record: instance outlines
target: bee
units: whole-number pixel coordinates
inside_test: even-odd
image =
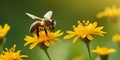
[[[30,34],[31,33],[37,32],[36,33],[39,38],[39,31],[40,31],[44,30],[47,37],[47,30],[50,30],[52,32],[56,26],[56,21],[52,20],[51,17],[53,13],[52,11],[48,11],[44,16],[43,18],[38,17],[29,13],[26,13],[26,15],[27,15],[31,18],[35,20],[38,20],[33,23],[32,24],[30,27],[29,32],[30,30]]]

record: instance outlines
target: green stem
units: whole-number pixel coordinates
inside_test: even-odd
[[[89,46],[90,40],[89,41],[86,37],[85,39],[81,39],[85,44],[88,50],[89,58],[91,60],[90,48]]]
[[[6,39],[7,38],[4,37],[0,38],[0,55],[2,53],[3,49],[3,45],[5,44],[6,40]]]
[[[100,59],[103,60],[108,60],[108,55],[103,55],[105,56],[100,55]]]
[[[89,43],[85,43],[87,47],[89,55],[90,60],[91,60],[91,56],[90,51]]]
[[[45,52],[49,60],[51,60],[51,59],[48,53],[47,49],[44,49]]]
[[[49,56],[47,49],[49,48],[43,44],[39,44],[38,46],[42,49],[43,49],[47,56],[49,60],[51,60],[50,55]]]

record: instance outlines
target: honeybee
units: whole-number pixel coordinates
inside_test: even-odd
[[[29,30],[31,34],[32,33],[36,32],[36,33],[39,38],[39,31],[44,30],[46,34],[47,37],[47,30],[51,30],[50,31],[54,30],[54,29],[56,26],[56,21],[52,20],[51,17],[53,13],[52,11],[48,11],[44,16],[43,18],[38,17],[29,13],[26,13],[26,15],[27,15],[33,19],[38,20],[36,21],[31,25]]]

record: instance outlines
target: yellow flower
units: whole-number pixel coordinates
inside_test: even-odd
[[[80,21],[78,21],[78,25],[77,28],[74,24],[73,26],[73,30],[75,31],[68,31],[70,30],[67,31],[68,35],[65,36],[64,39],[68,39],[75,36],[74,40],[73,38],[73,43],[75,43],[78,39],[79,38],[83,39],[86,38],[89,40],[93,40],[93,36],[95,35],[104,36],[103,34],[107,32],[100,31],[104,28],[103,26],[99,27],[97,27],[97,22],[94,22],[93,24],[88,21],[87,22],[83,21],[83,25]]]
[[[111,48],[111,49],[106,48],[108,47],[104,47],[100,48],[98,45],[96,49],[97,50],[92,50],[92,52],[97,53],[100,55],[104,56],[105,55],[109,55],[111,53],[115,52],[116,50]]]
[[[115,34],[114,36],[113,34],[112,40],[116,42],[120,42],[120,35],[119,34]]]
[[[0,39],[4,37],[7,33],[9,31],[10,27],[8,24],[5,24],[3,28],[0,24]]]
[[[120,8],[115,7],[117,6],[112,6],[112,8],[106,7],[105,11],[98,13],[97,16],[99,18],[106,17],[114,21],[115,19],[116,21],[116,19],[120,14]]]
[[[60,30],[56,31],[54,34],[53,32],[47,31],[47,37],[45,33],[45,31],[41,31],[41,32],[39,32],[39,34],[41,36],[37,37],[37,35],[34,35],[32,38],[31,36],[26,36],[24,39],[25,41],[28,41],[24,44],[25,47],[26,45],[31,44],[30,46],[30,49],[33,49],[36,45],[38,45],[38,44],[44,44],[45,46],[50,46],[50,44],[55,44],[54,40],[60,40],[57,37],[61,36],[63,34],[63,32],[62,33],[60,33]],[[31,43],[32,43],[32,44]]]
[[[22,57],[29,57],[26,55],[22,55],[20,54],[21,50],[15,51],[16,47],[16,45],[15,45],[10,49],[6,48],[6,52],[5,50],[2,54],[1,52],[0,59],[1,60],[23,60]]]

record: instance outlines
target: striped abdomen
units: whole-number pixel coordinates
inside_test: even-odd
[[[35,22],[30,26],[30,30],[29,30],[31,33],[36,32],[37,28],[38,30],[41,25],[42,28],[41,21],[37,21]]]

